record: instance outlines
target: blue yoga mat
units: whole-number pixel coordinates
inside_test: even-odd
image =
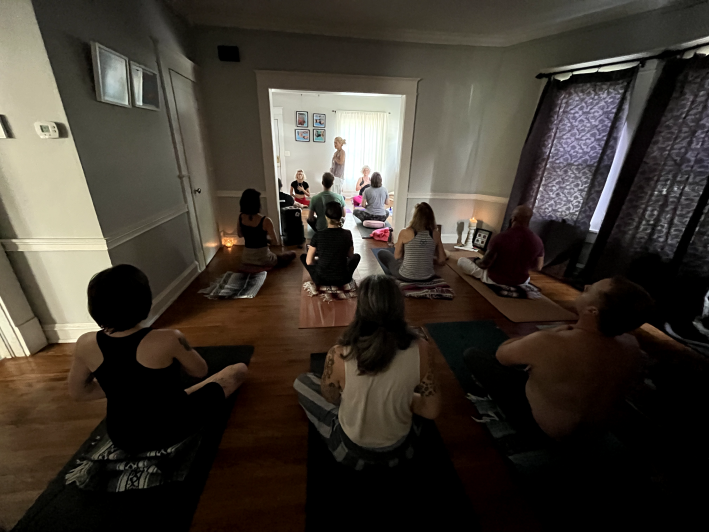
[[[379,263],[380,266],[385,274],[390,276],[392,275],[388,268],[383,264],[379,258],[379,253],[384,250],[387,250],[393,253],[394,249],[394,247],[388,247],[386,248],[370,248],[370,249]]]

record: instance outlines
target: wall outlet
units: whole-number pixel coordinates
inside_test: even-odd
[[[284,151],[285,156],[288,157],[291,155],[290,152],[291,151]]]

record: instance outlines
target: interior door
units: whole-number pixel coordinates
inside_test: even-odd
[[[280,178],[284,186],[284,192],[288,192],[288,189],[290,181],[287,176],[284,146],[284,128],[283,111],[282,107],[274,107],[272,115],[272,139],[274,155],[274,165],[277,179]]]
[[[220,238],[214,209],[215,195],[210,182],[202,133],[199,117],[199,111],[194,82],[171,69],[170,76],[174,94],[176,111],[183,148],[190,186],[205,261],[207,265],[220,248]]]

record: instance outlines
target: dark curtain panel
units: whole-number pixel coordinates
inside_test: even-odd
[[[514,208],[522,203],[530,206],[536,213],[531,227],[545,242],[545,272],[559,275],[563,274],[568,262],[573,266],[587,234],[589,226],[612,164],[625,117],[629,90],[637,72],[637,67],[614,72],[576,75],[565,81],[550,79],[547,84],[522,153],[505,218],[506,226]]]
[[[593,278],[597,279],[620,273],[625,274],[644,285],[660,300],[678,311],[696,315],[709,279],[709,216],[706,211],[709,198],[709,58],[701,57],[688,60],[676,59],[667,62],[653,92],[621,173],[589,262]]]

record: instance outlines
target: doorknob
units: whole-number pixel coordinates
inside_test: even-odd
[[[197,194],[201,194],[201,188],[196,188],[195,190],[194,188],[194,193]]]

